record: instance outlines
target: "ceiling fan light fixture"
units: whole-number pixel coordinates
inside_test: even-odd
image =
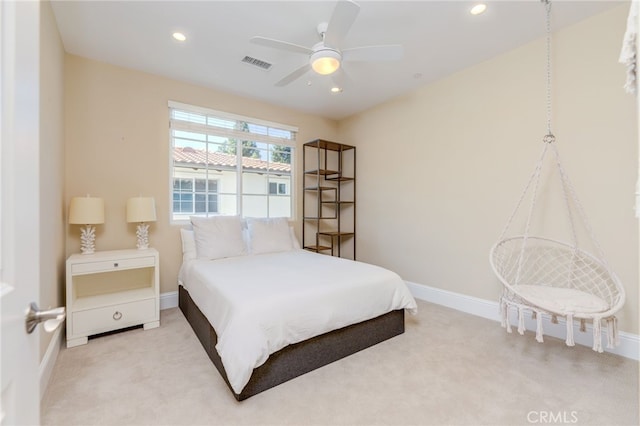
[[[329,75],[333,73],[338,70],[340,66],[341,56],[339,52],[335,50],[331,49],[323,49],[313,53],[310,58],[311,66],[314,71],[319,74],[324,75]]]
[[[172,35],[172,36],[175,40],[182,41],[180,42],[186,41],[186,37],[183,33],[179,32],[174,32]]]
[[[479,15],[485,12],[487,8],[487,5],[483,3],[478,3],[480,4],[477,4],[470,9],[470,13],[473,15]]]

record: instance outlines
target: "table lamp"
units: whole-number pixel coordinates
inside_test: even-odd
[[[87,196],[85,197],[74,197],[71,201],[69,211],[69,224],[75,224],[86,225],[81,231],[81,250],[82,254],[91,254],[95,252],[95,227],[91,225],[104,224],[104,200],[101,198]]]
[[[155,201],[153,197],[132,197],[127,202],[126,211],[127,209],[127,223],[137,222],[138,224],[136,233],[137,237],[137,248],[141,250],[149,248],[149,237],[148,232],[149,228],[149,224],[144,222],[155,222],[156,220]]]

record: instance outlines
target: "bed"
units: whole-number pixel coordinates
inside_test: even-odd
[[[298,376],[400,334],[404,333],[404,310],[415,313],[417,309],[415,301],[398,275],[386,269],[360,262],[337,258],[300,249],[285,219],[248,219],[245,230],[240,218],[216,216],[205,220],[192,218],[193,231],[182,230],[183,248],[183,263],[179,276],[179,306],[214,364],[238,401],[242,400]]]

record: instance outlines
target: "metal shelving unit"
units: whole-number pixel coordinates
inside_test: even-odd
[[[303,181],[303,248],[314,252],[329,253],[334,256],[356,259],[356,187],[355,182],[356,160],[356,148],[352,146],[320,139],[304,143],[303,156]]]

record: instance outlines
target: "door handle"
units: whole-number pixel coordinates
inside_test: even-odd
[[[65,307],[61,307],[48,310],[40,310],[36,303],[32,302],[29,307],[26,317],[26,330],[28,334],[32,333],[33,331],[39,323],[44,322],[44,328],[46,332],[53,332],[64,320],[66,318]]]

